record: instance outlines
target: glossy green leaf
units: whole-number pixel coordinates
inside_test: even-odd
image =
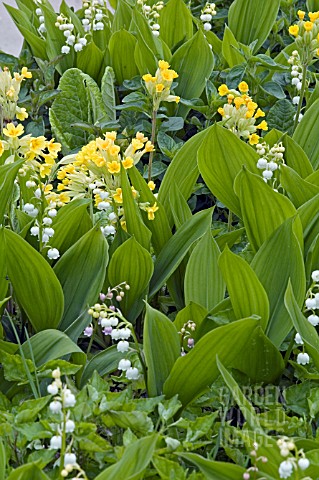
[[[105,54],[95,43],[92,39],[91,41],[87,43],[86,47],[84,49],[77,53],[77,60],[76,64],[78,69],[82,70],[82,72],[88,75],[98,82],[101,72],[101,66],[103,65],[103,61]]]
[[[85,358],[85,356],[81,349],[64,333],[58,330],[48,329],[49,330],[44,330],[36,334],[30,338],[30,342],[26,341],[22,346],[22,349],[25,356],[30,359],[34,358],[36,366],[40,366],[50,361],[72,354],[79,354]],[[31,344],[32,354],[30,351],[30,346]]]
[[[137,42],[134,55],[134,59],[138,68],[140,75],[147,73],[154,75],[158,65],[158,60],[166,58],[164,56],[162,44],[159,39],[152,34],[149,24],[143,15],[138,10],[136,6],[133,10],[132,21],[130,31],[135,32],[136,34]]]
[[[172,369],[175,362],[181,353],[180,338],[178,333],[172,322],[162,313],[154,309],[147,304],[146,307],[146,313],[144,321],[144,329],[143,333],[144,353],[147,369],[147,388],[149,396],[154,396],[161,395],[163,390],[163,386]]]
[[[198,166],[206,184],[213,194],[225,205],[237,215],[241,217],[241,212],[238,198],[235,193],[233,188],[234,180],[244,164],[251,172],[257,172],[256,164],[259,158],[255,151],[230,131],[218,125],[214,125],[204,140],[198,152]]]
[[[2,440],[0,440],[0,480],[5,480],[6,466],[6,453],[4,445]]]
[[[127,30],[129,29],[131,23],[132,17],[132,8],[129,4],[129,3],[124,0],[117,0],[116,10],[114,16],[112,24],[112,31],[115,32],[122,29],[123,28]]]
[[[191,319],[196,325],[196,329],[194,333],[194,339],[198,338],[199,327],[209,312],[203,307],[191,301],[188,305],[178,312],[174,321],[174,325],[178,333],[184,325]]]
[[[3,229],[0,233],[2,239],[0,243],[1,254],[6,256],[7,274],[13,287],[14,292],[18,302],[26,313],[32,325],[36,331],[57,327],[61,319],[64,305],[62,288],[56,276],[49,265],[43,257],[24,240],[20,236],[8,229]],[[26,281],[26,273],[28,277],[28,281]]]
[[[281,99],[276,102],[270,109],[267,115],[267,119],[268,127],[279,130],[283,132],[287,132],[291,135],[293,131],[295,109],[290,100],[285,99]]]
[[[129,183],[126,170],[123,168],[121,168],[121,183],[123,195],[123,205],[125,212],[125,218],[127,231],[130,235],[134,235],[136,239],[145,249],[149,250],[150,246],[151,232],[144,223],[141,217],[141,214],[138,206],[134,199],[130,184]],[[149,219],[148,222],[152,222]]]
[[[132,34],[125,30],[121,30],[114,32],[110,39],[109,44],[110,55],[111,61],[111,65],[114,71],[117,83],[121,85],[124,80],[129,80],[139,74],[138,68],[133,60],[135,48],[137,43],[136,39]]]
[[[186,268],[184,288],[185,292],[185,303],[194,302],[204,307],[209,311],[223,299],[225,294],[225,286],[221,272],[218,265],[218,260],[220,256],[220,251],[214,239],[211,234],[210,228],[205,235],[199,241],[191,254]]]
[[[319,225],[318,221],[319,217],[319,194],[318,194],[312,198],[305,203],[298,209],[298,213],[302,224],[304,237],[305,253],[306,255],[319,231]]]
[[[256,274],[250,266],[244,259],[232,253],[227,246],[220,256],[218,264],[225,281],[233,309],[237,318],[245,318],[254,315],[258,315],[261,319],[261,326],[265,329],[267,325],[269,317],[269,303],[267,295],[263,287]]]
[[[130,285],[130,290],[126,291],[120,307],[122,312],[130,319],[134,316],[134,311],[133,306],[135,302],[141,304],[143,299],[139,298],[144,294],[149,284],[154,268],[152,258],[149,252],[145,249],[132,237],[126,241],[119,247],[115,251],[111,258],[108,269],[108,278],[111,286],[113,287],[125,281]]]
[[[142,438],[127,446],[121,459],[113,465],[109,467],[97,476],[95,480],[137,480],[142,478],[144,472],[150,462],[154,452],[158,438],[158,434],[154,434]]]
[[[32,477],[32,480],[49,480],[49,478],[36,463],[28,463],[21,466],[17,468],[18,469],[13,470],[7,478],[7,480],[30,480]]]
[[[161,28],[160,31],[160,36],[166,43],[170,49],[179,44],[183,43],[191,38],[193,34],[193,25],[192,16],[190,11],[185,4],[183,0],[169,0],[165,5],[160,15],[159,22]]]
[[[303,258],[299,243],[294,233],[293,226],[293,219],[291,218],[283,223],[260,248],[252,261],[251,266],[255,271],[268,296],[270,308],[270,317],[266,331],[266,334],[278,349],[292,327],[290,319],[286,311],[284,303],[284,296],[289,279],[291,277],[298,304],[301,306],[304,300],[306,284]]]
[[[293,138],[301,147],[305,152],[309,159],[314,169],[317,170],[319,166],[319,145],[317,141],[317,134],[319,126],[318,109],[319,103],[318,99],[307,111],[301,121],[298,125],[294,134]]]
[[[171,185],[170,194],[170,203],[176,229],[180,228],[184,223],[192,217],[192,212],[186,201],[175,182]]]
[[[172,67],[178,74],[178,85],[174,90],[177,95],[184,99],[198,98],[202,93],[206,85],[206,81],[211,75],[214,65],[214,57],[212,52],[203,33],[199,30],[194,36],[180,47],[174,54],[171,60]],[[179,104],[176,111],[176,115],[185,117],[190,108]],[[192,78],[191,82],[188,80]]]
[[[164,207],[171,226],[173,222],[173,217],[170,206],[170,193],[171,185],[175,182],[179,190],[187,201],[190,196],[199,174],[197,163],[197,153],[202,143],[213,127],[211,127],[199,133],[190,138],[175,155],[166,172],[160,187],[158,196],[159,200]]]
[[[305,178],[313,173],[313,168],[306,154],[302,148],[298,144],[294,139],[285,134],[282,140],[284,148],[285,146],[285,151],[284,156],[286,164],[293,169],[303,178]]]
[[[4,216],[10,200],[12,196],[14,181],[20,167],[24,161],[24,158],[14,163],[0,166],[0,225],[3,224]]]
[[[183,259],[192,244],[197,240],[202,237],[210,226],[211,222],[212,209],[208,209],[197,213],[179,229],[162,250],[155,261],[154,272],[150,285],[150,296],[153,296],[157,292],[176,269]]]
[[[92,357],[87,364],[84,369],[81,378],[81,388],[83,388],[92,377],[95,370],[102,377],[111,373],[117,370],[119,362],[123,357],[123,353],[119,352],[116,345],[113,345],[105,350],[101,351]]]
[[[300,177],[296,171],[286,165],[282,165],[280,171],[280,180],[281,184],[288,194],[289,197],[296,208],[300,207],[302,205],[311,199],[319,193],[319,187],[312,184]]]
[[[285,294],[285,305],[287,310],[289,314],[294,327],[301,336],[306,346],[306,348],[317,369],[319,368],[319,338],[315,327],[310,324],[302,313],[301,308],[300,302],[297,302],[294,293],[291,281],[289,281]]]
[[[129,176],[132,184],[139,193],[139,199],[141,203],[148,202],[152,206],[156,201],[159,209],[155,214],[155,218],[152,222],[147,219],[147,213],[142,211],[141,214],[148,228],[152,232],[151,242],[156,254],[158,254],[172,236],[171,229],[168,221],[166,209],[150,190],[146,182],[135,166],[129,170]]]
[[[267,38],[276,20],[280,4],[280,0],[255,0],[252,2],[248,2],[245,0],[235,0],[229,9],[228,16],[229,26],[235,36],[236,40],[245,44],[248,45],[255,40],[258,40],[253,50],[257,52]]]
[[[204,478],[214,480],[228,480],[241,479],[246,470],[241,466],[219,461],[215,461],[204,458],[198,454],[192,453],[186,453],[182,452],[177,454],[184,459],[197,467],[204,476]]]
[[[103,285],[108,261],[108,245],[99,227],[95,227],[88,232],[65,253],[59,260],[54,267],[54,271],[62,286],[64,297],[64,311],[62,319],[59,325],[60,330],[64,330],[90,305],[96,301]]]
[[[237,177],[235,183],[235,190],[240,200],[241,211],[247,235],[253,250],[257,251],[261,246],[280,225],[288,218],[297,216],[297,210],[288,198],[272,189],[269,185],[264,182],[261,176],[255,175],[245,169]],[[303,245],[303,239],[302,228],[298,217],[295,224],[296,231],[300,244]]]
[[[255,319],[250,318],[238,321],[225,326],[219,327],[203,336],[195,345],[195,347],[185,356],[178,359],[174,365],[170,375],[164,385],[164,393],[169,399],[177,394],[184,407],[198,396],[207,388],[212,384],[219,374],[216,359],[217,354],[225,365],[234,364],[236,359],[247,345],[258,323]]]
[[[58,213],[53,222],[53,227],[55,232],[54,237],[52,240],[52,245],[59,250],[60,254],[62,255],[87,232],[92,228],[92,222],[87,211],[90,203],[90,199],[77,199],[64,206],[63,208],[59,209]]]
[[[242,64],[245,60],[243,55],[238,51],[240,47],[239,44],[235,38],[233,33],[230,28],[226,24],[223,37],[222,46],[222,54],[231,69],[235,66]]]

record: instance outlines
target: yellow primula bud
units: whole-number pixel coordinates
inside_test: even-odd
[[[313,28],[313,24],[314,26],[313,22],[309,21],[308,21],[304,23],[304,27],[306,31],[307,32],[311,31]]]
[[[116,174],[120,172],[121,167],[119,162],[115,161],[111,161],[113,162],[107,162],[107,166],[108,172],[112,174]]]
[[[229,90],[226,84],[222,84],[218,89],[218,92],[220,96],[224,96],[228,94]]]
[[[165,70],[165,69],[169,69],[170,66],[169,63],[163,60],[160,60],[158,63],[159,68]]]
[[[149,181],[148,184],[148,186],[152,192],[154,190],[156,186],[154,182],[153,181]]]
[[[291,34],[293,36],[297,37],[299,32],[299,26],[297,25],[293,25],[289,27],[289,34]]]
[[[156,87],[156,91],[157,93],[161,93],[164,89],[165,88],[163,84],[159,83],[161,84],[157,84]]]
[[[300,10],[299,9],[297,13],[300,20],[303,20],[305,16],[305,11]]]
[[[148,141],[145,146],[145,151],[147,152],[151,152],[155,150],[154,147],[154,145],[149,141]]]
[[[319,14],[319,12],[309,12],[308,15],[311,22],[315,22],[318,18]]]
[[[152,81],[152,77],[153,78],[151,74],[146,74],[142,76],[142,78],[145,82],[149,82]]]
[[[126,157],[126,159],[122,161],[122,164],[125,169],[129,169],[133,167],[134,163],[134,160],[130,157]]]
[[[260,117],[264,117],[265,115],[265,113],[259,108],[258,108],[254,118],[256,119]]]
[[[255,134],[250,135],[249,138],[249,142],[251,145],[255,145],[258,144],[260,136],[258,135],[254,133]]]
[[[246,82],[242,81],[238,86],[239,91],[242,93],[247,93],[249,90],[248,84]]]
[[[256,127],[259,129],[266,131],[268,130],[268,126],[266,121],[264,120]]]
[[[218,107],[218,113],[222,116],[226,115],[225,114],[224,110],[221,106],[219,109]]]
[[[24,78],[28,78],[28,79],[32,78],[32,73],[28,71],[27,67],[23,67],[21,73],[21,74]]]
[[[234,103],[236,107],[236,109],[239,109],[241,105],[243,105],[245,103],[244,99],[240,97],[236,97],[234,100]]]

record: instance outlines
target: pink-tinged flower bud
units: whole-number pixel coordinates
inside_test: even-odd
[[[102,302],[104,302],[107,297],[104,293],[100,293],[99,297]]]
[[[193,348],[194,346],[194,344],[195,342],[193,338],[188,338],[187,344],[189,348]]]
[[[93,328],[91,326],[87,326],[89,327],[86,327],[84,331],[84,335],[88,337],[91,337],[93,333]]]

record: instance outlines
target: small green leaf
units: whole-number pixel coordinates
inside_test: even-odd
[[[171,50],[178,44],[184,43],[192,37],[193,33],[193,25],[192,16],[190,11],[185,4],[183,0],[169,0],[164,6],[159,19],[161,37],[166,43]]]
[[[14,181],[20,167],[24,161],[24,158],[13,163],[5,165],[0,165],[0,225],[3,224],[4,218],[9,201],[12,196]]]
[[[267,121],[269,128],[275,128],[283,132],[288,132],[288,134],[292,134],[294,122],[294,116],[296,112],[291,102],[286,99],[279,100],[271,107],[267,116]]]
[[[316,141],[319,123],[318,113],[319,99],[311,105],[311,106],[307,111],[301,121],[298,125],[294,134],[293,138],[301,147],[307,155],[314,169],[317,170],[319,166],[319,146],[317,141]]]
[[[178,453],[179,456],[193,464],[199,469],[206,479],[219,480],[231,480],[238,479],[242,478],[246,470],[245,468],[240,466],[224,462],[218,461],[214,461],[204,458],[198,454],[192,453],[186,453]]]

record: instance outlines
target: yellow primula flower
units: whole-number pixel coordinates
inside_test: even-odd
[[[145,137],[143,133],[139,132],[137,132],[136,137],[136,139],[144,143],[148,141],[148,137]]]
[[[256,134],[253,134],[249,136],[249,142],[251,145],[255,145],[258,144],[260,136]]]
[[[299,26],[297,25],[293,25],[289,27],[289,33],[293,36],[297,37],[299,32]]]
[[[300,10],[299,9],[297,13],[300,20],[303,20],[305,16],[305,11]]]
[[[130,157],[126,157],[125,160],[122,161],[122,164],[125,169],[129,169],[133,167],[134,163],[134,160]]]
[[[304,23],[304,27],[306,31],[307,32],[311,31],[313,28],[313,24],[314,26],[313,22],[309,21],[308,21]]]
[[[152,192],[156,187],[155,183],[153,181],[149,181],[148,183],[148,187],[149,187]]]
[[[249,90],[248,84],[246,82],[242,81],[238,86],[239,91],[242,93],[247,93]]]
[[[245,104],[245,102],[243,98],[241,97],[237,97],[234,99],[234,103],[236,107],[236,109],[239,109],[241,105]]]
[[[234,98],[235,98],[233,94],[228,94],[227,96],[228,104],[231,104]]]
[[[266,121],[264,119],[258,126],[257,124],[257,128],[262,130],[266,131],[268,130],[268,126]]]
[[[315,22],[318,18],[319,16],[319,12],[309,12],[308,15],[311,22]]]
[[[0,157],[1,157],[4,151],[4,145],[2,141],[0,139]]]
[[[265,112],[264,112],[259,108],[258,108],[256,113],[255,114],[254,118],[256,119],[260,117],[264,117],[265,116]]]
[[[220,96],[224,96],[228,94],[229,92],[229,90],[226,84],[222,84],[218,89],[218,92]]]
[[[123,203],[122,190],[121,188],[117,188],[115,194],[113,194],[113,197],[116,203]]]
[[[133,148],[133,151],[134,153],[138,150],[142,148],[143,148],[144,144],[142,142],[135,138],[136,139],[133,139],[131,143]]]
[[[145,151],[147,152],[151,152],[155,150],[154,146],[149,140],[145,145]]]
[[[120,150],[120,147],[116,145],[114,145],[109,148],[109,153],[111,156],[115,156],[119,154]]]
[[[41,178],[45,178],[43,177],[50,175],[52,167],[52,165],[48,164],[42,164],[40,167],[40,174]]]
[[[154,220],[155,216],[155,212],[159,209],[159,207],[157,207],[156,201],[153,206],[146,207],[146,211],[148,215],[148,220]]]
[[[68,193],[64,192],[60,194],[59,195],[59,202],[63,203],[67,203],[70,202],[71,199],[70,198],[67,194]]]
[[[46,138],[43,136],[38,136],[40,137],[32,138],[31,139],[29,145],[30,151],[38,155],[40,155],[42,152],[46,147]]]
[[[21,73],[21,74],[23,77],[24,78],[28,78],[28,79],[32,78],[32,73],[28,71],[27,67],[23,67]]]
[[[111,161],[113,162],[107,162],[107,168],[110,174],[115,174],[119,173],[121,168],[120,163],[116,161]]]
[[[222,116],[226,115],[225,114],[225,112],[223,108],[221,107],[219,108],[218,109],[218,113]]]
[[[5,95],[11,99],[14,97],[16,92],[15,91],[14,87],[12,85],[6,93],[7,94]]]
[[[44,188],[44,193],[47,194],[53,189],[53,185],[51,184],[47,184]]]
[[[57,153],[61,151],[61,144],[59,143],[54,143],[54,138],[53,138],[48,142],[47,143],[47,148],[50,154],[53,154],[57,156]]]
[[[157,84],[156,87],[156,91],[157,93],[161,93],[164,89],[165,88],[163,84],[159,83],[161,84]]]
[[[3,133],[8,137],[15,138],[20,136],[24,133],[24,129],[23,125],[19,124],[16,127],[13,123],[9,123],[6,128],[3,129]]]
[[[249,101],[247,104],[248,111],[255,111],[258,106],[257,103],[253,102],[254,101]]]
[[[169,63],[163,60],[160,60],[158,63],[159,68],[163,70],[168,69],[169,69],[170,66]]]
[[[137,189],[136,191],[132,185],[131,188],[131,189],[134,199],[136,198],[138,194]]]
[[[110,132],[106,132],[104,136],[105,136],[105,138],[110,140],[115,141],[117,136],[117,133],[114,131]]]
[[[153,78],[151,74],[146,74],[142,76],[142,78],[145,82],[149,82],[153,81]]]
[[[60,191],[61,191],[65,190],[65,185],[63,183],[59,183],[57,186],[57,190]]]
[[[16,107],[16,118],[21,121],[24,121],[29,116],[25,108]]]

